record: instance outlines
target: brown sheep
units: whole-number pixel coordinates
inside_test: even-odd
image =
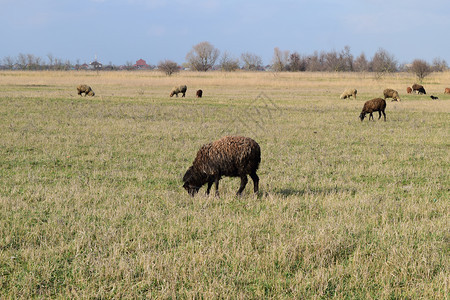
[[[177,95],[175,96],[178,97],[178,93],[182,93],[182,97],[185,97],[185,94],[187,90],[187,86],[185,85],[181,85],[178,87],[174,87],[171,92],[170,95],[171,98],[173,95]]]
[[[202,98],[203,91],[200,89],[201,90],[197,90],[196,93],[196,97],[198,98]]]
[[[419,94],[426,94],[426,92],[423,86],[419,84],[413,84],[412,89],[415,92]]]
[[[87,95],[91,96],[94,96],[95,94],[93,90],[92,90],[90,86],[83,84],[81,84],[77,86],[78,95],[82,96],[82,94],[83,92],[85,97]]]
[[[237,177],[241,177],[241,183],[236,195],[240,195],[248,182],[247,175],[248,173],[252,179],[254,184],[254,192],[258,193],[259,178],[256,173],[258,169],[261,159],[261,153],[259,145],[251,138],[239,136],[227,136],[213,142],[203,145],[197,153],[197,155],[192,165],[187,171],[183,177],[184,187],[192,197],[194,196],[203,185],[208,183],[206,194],[209,194],[212,184],[215,183],[216,195],[218,195],[218,189],[219,181],[222,176]]]
[[[444,94],[445,93],[446,94],[450,94],[450,88],[445,88]]]
[[[386,89],[383,91],[384,97],[384,99],[391,98],[392,98],[392,101],[401,101],[400,97],[399,96],[397,91],[392,89]]]
[[[376,98],[365,102],[362,111],[359,117],[360,117],[361,121],[363,121],[365,117],[366,114],[369,113],[369,122],[372,117],[372,121],[373,119],[373,114],[371,113],[378,111],[379,113],[379,120],[381,117],[381,113],[383,113],[384,117],[384,121],[386,121],[386,113],[385,115],[386,102],[384,99],[380,98]]]
[[[408,94],[411,94],[412,90],[412,88],[411,87],[407,87],[406,91],[407,91]]]
[[[345,99],[351,97],[349,96],[353,96],[354,99],[356,99],[357,91],[356,89],[347,89],[340,95],[340,99]]]

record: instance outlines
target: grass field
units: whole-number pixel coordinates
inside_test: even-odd
[[[0,298],[64,298],[83,299],[140,298],[325,299],[449,299],[450,95],[443,94],[444,87],[450,87],[450,73],[434,73],[424,80],[427,95],[407,95],[404,91],[416,81],[411,74],[396,74],[377,79],[371,74],[335,73],[197,73],[183,72],[168,78],[157,72],[5,72],[0,72]],[[254,138],[261,146],[260,193],[253,195],[251,179],[242,197],[235,197],[240,181],[234,177],[221,180],[219,197],[205,196],[205,187],[192,199],[182,187],[182,177],[201,145],[229,134],[245,135]],[[402,102],[387,102],[387,120],[361,121],[357,118],[365,101],[377,97],[388,87],[399,90]],[[81,83],[92,85],[96,97],[78,97],[75,87]],[[169,97],[171,87],[180,84],[188,85],[186,98]],[[358,88],[358,99],[340,100],[339,94],[348,87]],[[202,88],[205,96],[196,100],[194,90]],[[431,101],[429,94],[438,96],[439,100]]]

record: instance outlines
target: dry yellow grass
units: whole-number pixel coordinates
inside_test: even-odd
[[[433,102],[428,96],[406,95],[404,90],[415,81],[411,74],[394,74],[377,80],[372,74],[334,73],[210,73],[182,72],[171,77],[152,72],[0,72],[0,276],[0,298],[187,298],[404,299],[447,299],[449,279],[449,147],[450,95],[442,94],[450,79],[450,73],[431,74],[424,82],[427,92],[441,98]],[[250,183],[240,198],[234,196],[240,180],[227,178],[221,180],[221,197],[205,197],[203,187],[197,197],[191,198],[182,187],[181,178],[201,145],[226,134],[240,134],[253,137],[262,147],[260,195],[252,195]],[[402,102],[387,102],[387,121],[360,122],[358,116],[365,100],[381,96],[385,87],[398,89]],[[170,88],[179,84],[188,84],[187,98],[169,98]],[[90,84],[96,93],[96,97],[78,97],[75,87],[81,83]],[[347,86],[359,89],[357,100],[340,100],[339,95]],[[196,88],[204,89],[204,98],[195,99]]]

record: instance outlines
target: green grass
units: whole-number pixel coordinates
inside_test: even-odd
[[[365,100],[380,96],[380,87],[400,85],[413,80],[400,76],[380,80],[348,74],[339,82],[335,74],[282,74],[272,76],[261,73],[183,73],[172,78],[162,77],[157,73],[65,73],[4,72],[2,76],[0,102],[0,298],[172,298],[417,299],[448,299],[449,269],[449,177],[450,97],[436,92],[440,102],[433,102],[424,96],[400,94],[403,102],[387,102],[387,123],[380,120],[359,122],[358,116]],[[251,179],[242,197],[234,197],[239,185],[239,179],[224,178],[220,183],[220,197],[204,195],[205,187],[192,199],[182,187],[182,176],[192,162],[199,147],[226,134],[239,134],[253,137],[261,145],[260,193],[253,196]],[[83,80],[92,84],[96,97],[77,97],[73,87]],[[180,82],[189,82],[187,98],[168,98],[168,90]],[[349,79],[359,92],[357,100],[338,100]],[[446,74],[430,78],[438,91],[448,78]],[[194,99],[195,87],[204,89],[204,99]],[[333,84],[327,88],[327,75]]]

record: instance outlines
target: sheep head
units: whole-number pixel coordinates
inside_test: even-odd
[[[190,194],[188,195],[194,196],[199,190],[204,183],[202,179],[201,181],[197,173],[197,172],[194,171],[192,165],[186,172],[183,178],[184,184],[183,183],[183,188]]]

